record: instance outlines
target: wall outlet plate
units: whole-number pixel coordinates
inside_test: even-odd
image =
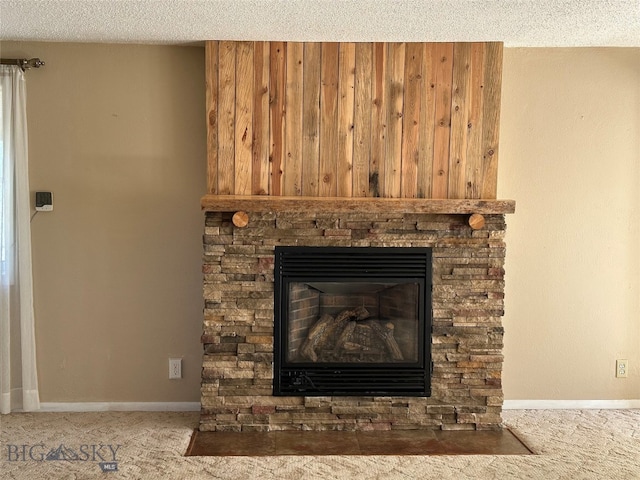
[[[182,378],[182,358],[169,358],[169,379],[178,379]]]
[[[616,377],[619,378],[627,378],[628,376],[628,360],[624,359],[620,359],[616,360]]]

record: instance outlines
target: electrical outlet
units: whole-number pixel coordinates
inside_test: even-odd
[[[169,379],[178,379],[182,378],[182,358],[169,358]]]
[[[624,359],[620,359],[616,360],[616,377],[619,378],[627,378],[628,374],[628,360]]]

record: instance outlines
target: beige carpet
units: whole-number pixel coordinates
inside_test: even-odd
[[[0,417],[0,479],[197,479],[201,478],[246,479],[421,479],[640,479],[640,410],[525,410],[503,412],[504,423],[522,438],[538,455],[516,456],[335,456],[221,457],[184,457],[191,433],[198,420],[198,413],[142,413],[134,412],[13,414]]]

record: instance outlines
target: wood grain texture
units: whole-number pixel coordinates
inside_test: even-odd
[[[371,146],[369,187],[371,196],[376,197],[382,196],[384,186],[385,170],[386,136],[387,132],[386,117],[387,101],[386,96],[387,92],[385,87],[387,63],[387,45],[383,43],[375,43],[373,46],[373,73],[371,125]]]
[[[303,92],[302,159],[303,164],[302,195],[315,196],[319,195],[319,178],[320,146],[319,142],[320,134],[320,92],[321,70],[321,43],[305,43],[304,48]]]
[[[481,198],[496,198],[497,192],[498,155],[499,137],[499,124],[501,91],[503,47],[502,43],[490,43],[486,45],[485,58],[484,83],[483,124],[483,136],[482,187],[480,193]]]
[[[471,93],[470,85],[471,71],[471,43],[456,43],[454,47],[452,83],[451,116],[451,127],[449,151],[449,173],[448,198],[465,198],[466,192],[467,139],[468,124],[470,115],[471,101],[470,97]]]
[[[432,198],[432,185],[434,150],[435,122],[435,108],[436,64],[438,60],[435,44],[422,44],[423,53],[422,72],[422,90],[419,127],[418,161],[417,168],[417,198]]]
[[[468,222],[469,226],[474,230],[482,229],[485,225],[485,219],[483,215],[478,213],[475,213],[469,216]]]
[[[475,43],[471,47],[471,59],[470,92],[471,102],[467,127],[467,152],[466,179],[466,189],[465,198],[480,198],[481,190],[481,177],[483,129],[484,79],[484,55],[485,49],[483,44]]]
[[[243,228],[247,226],[249,222],[249,217],[247,213],[243,211],[237,211],[232,217],[232,222],[236,227]]]
[[[281,195],[282,187],[282,170],[285,139],[284,124],[285,109],[284,111],[285,98],[286,64],[285,65],[286,51],[286,44],[283,42],[271,42],[270,47],[270,136],[271,182],[271,195]]]
[[[320,103],[320,145],[319,196],[336,196],[337,188],[337,175],[338,133],[336,127],[338,119],[338,115],[339,43],[322,43]]]
[[[511,214],[515,212],[515,200],[451,199],[399,199],[364,197],[356,198],[332,197],[282,196],[246,196],[224,195],[204,195],[201,200],[201,206],[204,211],[235,212],[239,211],[250,212],[294,212],[298,211],[307,212],[311,211],[324,212],[358,212],[367,211],[373,213],[422,213],[445,214]]]
[[[232,194],[235,190],[235,125],[236,119],[235,112],[236,104],[235,100],[236,84],[236,42],[220,42],[219,53],[219,83],[218,96],[219,100],[218,149],[218,194]]]
[[[351,197],[353,190],[352,176],[353,164],[353,150],[354,134],[353,130],[354,114],[355,76],[355,43],[341,43],[339,49],[338,107],[337,138],[338,136],[336,195],[340,197]]]
[[[302,43],[296,42],[289,42],[286,51],[286,81],[285,104],[285,153],[282,166],[283,174],[283,195],[302,195],[302,143],[303,109],[303,64],[304,48]]]
[[[294,196],[480,199],[496,198],[502,58],[502,43],[310,43],[206,41],[207,193],[216,194]]]
[[[207,189],[208,193],[216,194],[218,189],[217,183],[218,165],[218,77],[219,70],[218,63],[218,41],[214,41],[205,43],[205,61],[206,81],[206,89],[205,94],[207,121]]]
[[[254,73],[254,46],[252,42],[241,42],[237,44],[236,57],[236,82],[235,109],[236,113],[235,126],[235,172],[234,193],[240,195],[246,195],[251,194],[253,137],[254,89],[255,82]]]
[[[354,105],[354,141],[353,168],[353,196],[358,197],[370,196],[369,183],[369,175],[371,148],[370,144],[371,134],[371,118],[372,104],[371,100],[372,76],[372,56],[373,52],[371,43],[357,43],[355,49],[355,82]]]
[[[449,147],[451,128],[451,94],[453,67],[453,44],[443,43],[435,46],[435,114],[434,137],[434,153],[432,177],[432,198],[448,198],[449,170]]]
[[[388,45],[386,95],[388,100],[386,114],[387,131],[384,160],[385,166],[384,188],[382,197],[399,198],[401,190],[402,154],[402,135],[404,96],[405,43],[392,43]]]
[[[404,94],[404,112],[402,118],[402,171],[401,198],[413,198],[418,197],[418,172],[419,154],[420,126],[423,88],[424,90],[422,73],[424,53],[422,44],[416,43],[409,43],[406,47],[406,54],[404,80],[405,89]]]
[[[255,82],[253,108],[254,108],[253,121],[252,186],[252,195],[265,195],[269,193],[270,168],[269,155],[269,71],[270,46],[268,42],[256,42],[254,46],[254,74]]]

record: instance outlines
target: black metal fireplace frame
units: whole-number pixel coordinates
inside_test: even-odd
[[[432,274],[431,247],[287,247],[275,247],[274,290],[274,376],[273,394],[277,396],[430,396],[430,389],[432,365],[431,358],[431,296]],[[286,357],[287,347],[288,286],[292,282],[343,282],[358,281],[415,282],[419,284],[418,326],[418,360],[409,362],[365,364],[289,362]]]

